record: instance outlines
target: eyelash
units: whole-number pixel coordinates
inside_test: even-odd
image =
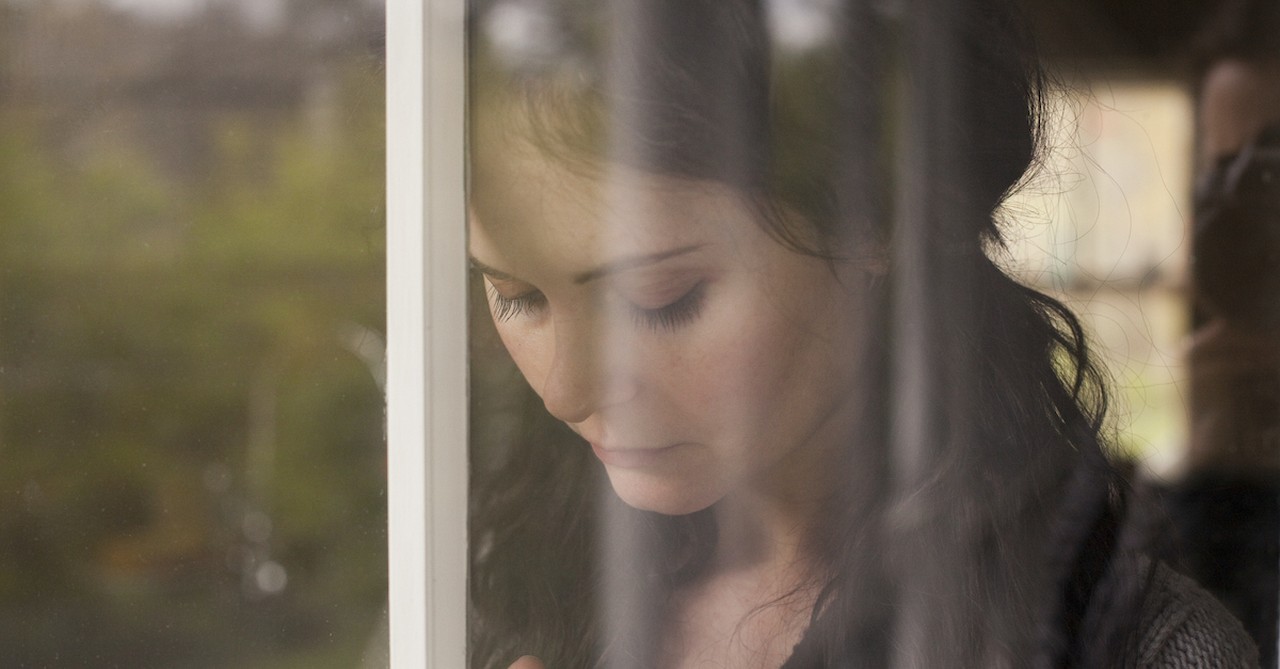
[[[512,298],[508,298],[502,295],[490,285],[486,285],[486,289],[492,301],[494,318],[500,322],[504,322],[521,315],[529,315],[545,305],[545,298],[540,291],[531,291]]]
[[[705,292],[705,283],[700,282],[682,296],[668,305],[653,309],[631,307],[634,324],[638,327],[647,328],[655,332],[674,331],[692,322],[699,314],[703,304]],[[530,315],[546,305],[545,296],[539,291],[531,291],[518,296],[509,298],[502,295],[491,286],[486,286],[493,305],[493,313],[496,320],[504,322],[517,316]]]
[[[703,305],[705,290],[705,284],[700,282],[675,301],[659,308],[651,309],[632,308],[633,320],[637,327],[647,327],[655,332],[664,331],[674,331],[692,322],[699,314]]]

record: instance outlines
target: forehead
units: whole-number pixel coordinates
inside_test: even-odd
[[[742,236],[759,232],[754,207],[736,190],[715,182],[654,174],[619,165],[557,162],[526,145],[514,147],[498,160],[491,159],[473,172],[470,221],[473,252],[482,256],[489,249],[504,257],[537,247],[562,246],[564,251],[602,257],[617,253],[653,251],[668,245],[690,243],[740,243]]]

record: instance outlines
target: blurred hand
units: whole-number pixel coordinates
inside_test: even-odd
[[[546,665],[537,658],[533,656],[526,655],[519,658],[508,669],[546,669]]]

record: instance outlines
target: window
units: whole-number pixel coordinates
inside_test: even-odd
[[[528,652],[558,666],[653,666],[696,657],[718,665],[857,662],[871,666],[1021,666],[1060,652],[1106,667],[1145,604],[1127,585],[1192,590],[1162,566],[1152,582],[1132,577],[1151,563],[1097,547],[1137,545],[1195,578],[1242,621],[1271,667],[1276,659],[1276,398],[1269,235],[1221,238],[1273,210],[1274,117],[1215,120],[1218,88],[1268,91],[1275,16],[1170,6],[1153,22],[1133,3],[1019,1],[1021,14],[964,11],[952,1],[757,0],[0,0],[0,496],[0,634],[8,661],[21,666],[499,667]],[[1114,402],[1103,425],[1071,316],[1028,288],[1061,300],[1079,315]],[[1170,548],[1132,533],[1134,508],[1165,514]],[[1049,74],[1047,115],[1027,93],[1029,41]],[[1214,608],[1229,653],[1247,654],[1249,642]],[[1227,277],[1209,287],[1191,271],[1208,257]],[[1133,488],[1158,507],[1121,506],[1114,492]],[[1223,53],[1244,60],[1245,71],[1214,79]],[[1135,459],[1155,472],[1117,481]],[[1090,615],[1094,601],[1121,602],[1109,615]]]
[[[0,1],[0,395],[0,449],[4,454],[0,519],[0,606],[5,666],[377,666],[386,657],[386,469],[383,420],[384,254],[383,8],[379,1]]]
[[[388,376],[390,556],[392,665],[396,666],[461,666],[465,664],[466,503],[466,436],[465,235],[464,145],[465,105],[463,31],[464,6],[461,2],[397,3],[388,5],[388,198],[389,356],[392,361]]]

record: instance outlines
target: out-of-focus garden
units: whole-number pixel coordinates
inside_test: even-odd
[[[303,0],[203,2],[0,0],[0,667],[349,667],[385,663],[386,519],[383,409],[384,251],[382,7],[366,0]]]

